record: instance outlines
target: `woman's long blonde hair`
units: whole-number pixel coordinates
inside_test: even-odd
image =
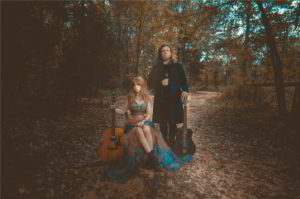
[[[138,95],[142,100],[146,102],[150,102],[151,101],[148,90],[146,81],[145,81],[143,77],[139,76],[135,77],[134,77],[131,82],[131,88],[128,95],[128,104],[131,105],[134,101],[134,100],[137,95],[134,91],[133,87],[135,83],[141,86],[141,90]]]

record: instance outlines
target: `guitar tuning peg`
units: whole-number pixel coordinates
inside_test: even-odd
[[[116,109],[116,105],[115,104],[111,104],[110,107],[111,110],[115,110]]]

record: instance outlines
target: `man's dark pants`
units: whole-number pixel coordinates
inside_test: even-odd
[[[162,134],[164,139],[167,143],[169,146],[173,146],[175,143],[176,130],[177,130],[176,124],[175,122],[167,121],[165,122],[160,122],[159,127],[160,125],[160,130]]]
[[[164,139],[170,147],[175,144],[175,140],[177,128],[175,121],[172,121],[170,113],[170,108],[174,107],[171,105],[170,107],[170,102],[169,96],[165,96],[164,101],[164,109],[161,113],[161,121],[159,122],[160,130],[162,134]]]

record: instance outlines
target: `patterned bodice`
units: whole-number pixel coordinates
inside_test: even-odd
[[[139,103],[134,100],[135,101],[131,104],[130,109],[130,111],[132,115],[145,114],[147,111],[147,105],[149,104],[144,101],[139,102]]]

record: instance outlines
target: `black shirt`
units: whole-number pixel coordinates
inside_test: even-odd
[[[163,68],[164,74],[163,79],[168,78],[169,80],[169,84],[170,82],[170,70],[171,64],[163,64],[163,66],[164,70]],[[167,97],[168,97],[168,87],[170,86],[163,86],[164,88],[164,96]]]

